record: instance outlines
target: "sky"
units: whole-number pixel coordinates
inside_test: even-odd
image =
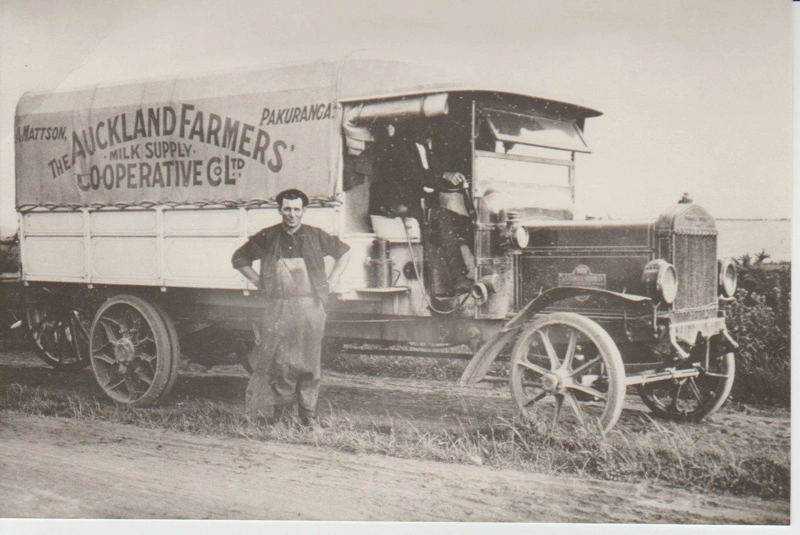
[[[0,236],[15,233],[13,129],[15,103],[25,91],[81,86],[101,82],[184,75],[354,54],[410,60],[488,81],[495,80],[529,94],[541,92],[603,111],[603,116],[587,120],[586,133],[594,153],[576,156],[576,214],[615,218],[654,218],[686,192],[718,218],[791,218],[792,122],[792,10],[788,0],[637,0],[437,1],[380,2],[349,0],[310,1],[96,0],[0,0]]]

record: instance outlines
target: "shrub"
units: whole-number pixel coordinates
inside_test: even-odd
[[[741,262],[738,268],[739,287],[734,301],[726,307],[728,327],[732,336],[738,343],[736,378],[732,393],[732,399],[745,403],[767,403],[789,407],[790,399],[791,274],[790,264],[775,265]]]
[[[18,236],[0,239],[0,273],[13,273],[19,271],[19,247]]]

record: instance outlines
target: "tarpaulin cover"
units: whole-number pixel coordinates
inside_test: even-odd
[[[310,69],[313,80],[302,76],[287,76],[280,69],[257,73],[105,86],[70,92],[25,95],[19,103],[15,125],[17,205],[20,209],[41,205],[119,205],[151,203],[243,202],[273,199],[279,191],[294,186],[321,200],[333,198],[338,145],[336,140],[342,121],[335,100],[335,68],[322,64]]]

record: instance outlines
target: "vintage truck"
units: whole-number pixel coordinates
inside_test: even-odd
[[[16,200],[27,325],[41,357],[58,370],[74,370],[90,365],[102,390],[117,402],[139,406],[157,403],[173,388],[181,358],[207,361],[235,349],[242,354],[259,336],[257,325],[264,299],[231,265],[231,255],[252,233],[280,221],[274,198],[283,188],[300,187],[311,199],[304,221],[339,236],[351,246],[352,258],[329,304],[326,337],[333,349],[338,341],[469,346],[473,355],[460,382],[466,385],[482,380],[497,357],[508,358],[511,393],[523,416],[533,420],[611,429],[621,414],[627,387],[637,386],[642,400],[657,416],[698,421],[721,408],[734,381],[734,342],[728,334],[720,300],[731,298],[737,285],[734,263],[717,259],[715,220],[706,210],[684,198],[650,221],[574,220],[576,153],[589,153],[584,121],[601,113],[539,93],[530,95],[442,80],[440,74],[402,63],[352,58],[341,61],[291,65],[237,73],[96,86],[78,90],[25,94],[18,103],[16,119]],[[457,195],[440,195],[441,202],[460,202],[472,222],[474,240],[461,246],[475,283],[467,295],[447,295],[441,260],[429,243],[429,222],[369,214],[369,195],[382,159],[380,133],[390,124],[427,125],[452,150],[469,186]]]

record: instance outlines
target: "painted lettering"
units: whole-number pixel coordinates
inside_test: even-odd
[[[222,126],[222,122],[220,116],[214,113],[210,113],[209,115],[208,134],[206,138],[206,143],[213,144],[218,147],[220,146],[219,135]]]
[[[221,147],[234,151],[236,150],[236,143],[238,135],[238,131],[240,122],[226,117],[223,133],[223,137]]]
[[[263,108],[259,126],[264,126],[284,124],[290,124],[298,122],[302,122],[326,119],[330,118],[332,114],[332,103],[317,103],[304,105],[291,108],[285,108],[277,110],[269,108]]]
[[[145,126],[144,114],[143,110],[140,109],[136,111],[135,120],[134,131],[133,135],[135,138],[142,137],[147,137],[147,132]]]
[[[181,109],[181,123],[179,133],[179,137],[184,138],[186,137],[185,132],[185,127],[189,125],[190,121],[187,117],[188,113],[192,110],[194,110],[194,105],[188,104],[182,104]]]
[[[273,151],[275,160],[269,159],[268,166],[271,171],[276,173],[280,171],[282,167],[282,162],[281,149],[286,149],[287,147],[286,143],[282,140],[277,140],[273,147]]]
[[[250,157],[251,153],[248,147],[244,146],[249,144],[251,140],[249,134],[255,130],[254,126],[248,124],[244,124],[242,129],[240,141],[238,151],[238,153],[246,157]]]

